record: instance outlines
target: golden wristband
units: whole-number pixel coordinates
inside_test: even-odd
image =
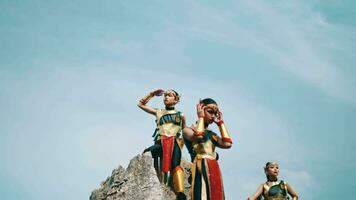
[[[219,127],[219,128],[223,142],[228,142],[232,143],[232,140],[229,134],[223,121],[222,121],[218,123]]]
[[[198,136],[202,136],[204,133],[204,128],[205,130],[204,125],[204,118],[200,117],[199,117],[197,125],[197,128],[195,132],[194,131],[194,135]]]
[[[151,93],[147,95],[140,100],[140,104],[141,102],[143,105],[147,104],[147,103],[153,96],[153,94]]]

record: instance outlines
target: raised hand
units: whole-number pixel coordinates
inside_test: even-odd
[[[205,114],[204,113],[205,105],[203,104],[199,101],[199,103],[197,105],[197,112],[198,118],[204,118]]]
[[[219,109],[218,111],[215,118],[214,117],[214,122],[219,125],[219,124],[223,122],[223,115],[221,111]]]
[[[162,96],[164,94],[164,90],[160,89],[158,89],[150,93],[154,96]]]

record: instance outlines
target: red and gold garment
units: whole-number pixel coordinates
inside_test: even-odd
[[[156,119],[157,127],[157,134],[155,138],[155,144],[147,149],[151,151],[152,156],[154,159],[154,165],[159,177],[162,182],[166,183],[168,180],[167,175],[168,177],[169,173],[172,178],[173,185],[175,192],[184,192],[184,173],[183,169],[180,165],[181,161],[181,150],[183,146],[183,141],[179,138],[181,129],[182,119],[182,115],[179,111],[173,110],[167,110],[161,109],[157,111]]]
[[[170,110],[160,109],[157,110],[156,119],[158,134],[154,141],[161,143],[162,148],[162,152],[161,161],[162,165],[161,168],[162,172],[167,173],[175,168],[175,163],[180,164],[180,155],[176,158],[174,158],[173,154],[176,147],[180,150],[179,145],[180,141],[178,138],[181,130],[182,116],[181,112],[174,110]],[[175,161],[174,159],[179,159],[179,161]],[[171,165],[173,161],[173,166]]]
[[[219,165],[216,158],[215,147],[218,146],[218,140],[219,138],[216,133],[209,130],[205,130],[204,134],[203,139],[199,140],[195,140],[189,145],[192,149],[191,154],[193,159],[192,170],[192,187],[191,194],[192,200],[224,200],[225,198],[224,194],[223,183]]]

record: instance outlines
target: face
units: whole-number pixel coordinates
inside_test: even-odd
[[[276,164],[273,164],[269,165],[266,169],[266,174],[269,176],[273,177],[277,177],[279,173],[279,166]]]
[[[168,92],[164,94],[164,98],[163,101],[166,106],[174,106],[178,101],[177,102],[176,96],[174,92]]]
[[[206,106],[204,110],[204,121],[208,123],[209,124],[210,124],[214,122],[214,118],[217,117],[218,110],[218,106],[215,104],[210,104],[206,105]]]

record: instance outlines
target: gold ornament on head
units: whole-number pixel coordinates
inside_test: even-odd
[[[164,96],[165,95],[172,93],[174,94],[176,100],[179,101],[181,96],[181,95],[178,94],[175,90],[171,89],[167,90],[164,92]]]
[[[268,162],[265,167],[265,169],[266,169],[271,166],[275,166],[279,167],[279,166],[277,162]]]
[[[207,103],[206,108],[208,108],[212,109],[215,114],[216,116],[216,114],[219,110],[217,105],[215,104],[208,104]]]

